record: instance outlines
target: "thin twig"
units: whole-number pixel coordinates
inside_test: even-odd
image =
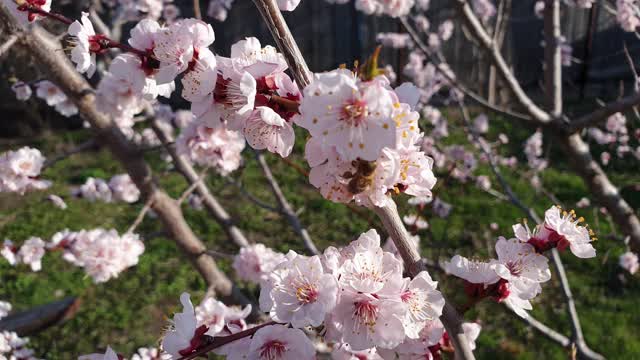
[[[265,159],[263,154],[259,151],[255,151],[255,156],[262,169],[265,178],[269,184],[276,199],[279,205],[281,213],[282,213],[294,230],[302,239],[307,249],[314,255],[320,255],[321,253],[316,247],[307,230],[302,225],[292,206],[287,200]]]
[[[279,209],[264,202],[251,193],[241,184],[239,180],[235,180],[228,176],[224,178],[228,181],[228,183],[236,187],[240,192],[243,196],[256,205],[264,209],[275,213],[282,214],[282,213]]]
[[[48,168],[52,166],[58,162],[67,158],[75,154],[88,150],[97,145],[96,139],[92,138],[70,150],[63,153],[55,156],[51,158],[44,163],[43,168]]]
[[[552,251],[552,260],[558,273],[561,287],[565,297],[573,331],[573,337],[578,351],[584,358],[601,360],[605,358],[588,347],[584,338],[580,322],[564,267],[557,250],[554,248]],[[519,208],[530,220],[538,224],[542,223],[542,219],[529,207],[524,204],[521,200],[514,192],[509,184],[501,173],[491,151],[482,145],[478,135],[472,128],[469,114],[463,102],[459,101],[459,105],[465,125],[473,138],[487,158],[492,171],[498,180],[512,204]]]
[[[195,191],[195,190],[199,185],[203,183],[203,180],[206,176],[208,172],[209,168],[208,165],[201,173],[198,177],[197,180],[190,184],[190,185],[181,195],[178,199],[177,202],[179,205],[183,203],[188,196]]]
[[[18,39],[18,36],[15,34],[11,34],[7,39],[0,47],[0,57],[12,47]]]
[[[153,204],[153,198],[149,198],[137,216],[135,220],[125,233],[133,233],[143,220]]]

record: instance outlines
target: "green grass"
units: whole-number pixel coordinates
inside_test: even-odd
[[[119,352],[129,355],[137,348],[156,344],[168,317],[178,308],[178,296],[183,291],[189,291],[195,303],[204,296],[204,283],[171,241],[162,235],[162,227],[155,218],[147,217],[137,230],[145,236],[145,250],[138,265],[105,284],[95,285],[81,270],[67,263],[57,254],[46,254],[41,272],[33,273],[24,267],[13,268],[0,259],[0,300],[10,301],[17,312],[71,295],[81,298],[81,306],[71,319],[31,337],[32,346],[41,357],[49,359],[68,359],[112,345]],[[580,212],[602,237],[596,244],[598,255],[595,259],[580,260],[567,253],[563,255],[587,341],[592,348],[612,359],[640,358],[640,325],[637,306],[640,290],[637,277],[623,276],[616,259],[624,250],[621,242],[607,239],[603,235],[612,232],[609,222],[594,209],[584,209]],[[97,227],[114,228],[124,233],[143,205],[93,203],[69,197],[69,185],[80,185],[89,175],[107,178],[123,171],[105,150],[73,155],[43,172],[43,178],[51,180],[56,184],[49,190],[24,196],[0,195],[0,239],[8,238],[20,243],[32,235],[48,239],[56,232],[66,228],[74,230]],[[447,258],[455,253],[484,257],[492,255],[492,247],[498,235],[511,236],[511,225],[524,216],[518,209],[478,190],[472,185],[450,181],[438,188],[438,195],[455,206],[449,219],[434,218],[428,208],[424,214],[430,221],[431,229],[421,234],[423,255]],[[369,222],[346,207],[323,200],[299,173],[275,157],[267,157],[287,197],[296,209],[302,209],[300,217],[319,247],[345,244],[370,228]],[[477,357],[487,359],[567,359],[567,352],[525,326],[498,304],[485,301],[467,313],[466,320],[478,320],[484,327],[478,342]],[[305,253],[302,243],[283,219],[249,202],[221,178],[210,176],[208,180],[211,189],[252,241],[262,242],[283,252],[291,249]],[[542,295],[535,301],[533,315],[567,336],[570,332],[570,325],[556,278],[544,285]],[[587,193],[580,179],[567,170],[566,164],[559,155],[555,169],[544,171],[544,184],[564,203],[572,205]],[[206,212],[184,207],[187,220],[201,239],[211,248],[232,255],[237,250]],[[553,203],[548,198],[534,192],[526,180],[525,168],[502,170],[523,200],[541,213]],[[246,189],[264,201],[274,202],[255,161],[248,151],[243,169],[232,176],[241,178]],[[166,170],[166,165],[151,153],[148,157],[161,184],[173,196],[178,196],[188,187],[180,176]],[[62,142],[82,142],[87,135],[81,131],[72,134],[48,136],[32,142],[47,154],[60,153]],[[532,129],[512,129],[494,120],[497,132],[512,134],[510,151],[519,155],[521,141]],[[435,274],[448,297],[461,305],[464,301],[458,281]],[[640,180],[640,175],[617,163],[612,177],[620,186]],[[65,196],[69,208],[61,211],[44,200],[49,192]],[[304,166],[302,141],[298,141],[292,160]],[[401,196],[398,203],[403,214],[411,210]],[[219,266],[232,275],[228,261],[220,260]],[[450,141],[465,141],[462,134],[453,133]],[[500,229],[494,233],[488,226],[494,221]],[[637,193],[630,193],[632,204],[639,201]],[[252,297],[257,295],[255,287],[247,290]],[[482,168],[481,173],[489,174],[488,169]],[[377,224],[371,213],[365,212]]]

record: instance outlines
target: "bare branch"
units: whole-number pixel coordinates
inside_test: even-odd
[[[519,82],[515,77],[495,43],[473,11],[467,0],[457,0],[459,11],[469,30],[479,41],[484,50],[488,52],[494,64],[509,88],[515,95],[519,102],[537,122],[542,124],[551,122],[552,118],[549,114],[535,104],[524,91]]]
[[[312,76],[296,42],[287,25],[279,9],[275,0],[252,0],[261,14],[275,41],[280,51],[284,56],[297,84],[301,89],[305,87],[311,82]]]
[[[206,167],[201,173],[197,179],[197,180],[192,183],[181,195],[177,200],[178,204],[182,204],[190,194],[192,194],[195,190],[200,184],[203,184],[203,181],[207,174],[210,167]]]
[[[201,20],[202,18],[201,8],[200,4],[200,0],[193,0],[193,4],[194,16],[195,18]]]
[[[241,184],[239,180],[235,180],[229,177],[225,177],[228,183],[236,187],[240,192],[243,196],[256,205],[266,210],[276,213],[281,214],[281,210],[264,202],[251,193]]]
[[[261,167],[266,180],[267,180],[278,203],[282,214],[287,220],[295,231],[302,239],[307,249],[314,255],[320,255],[321,253],[316,247],[307,230],[302,225],[293,208],[286,198],[270,169],[263,154],[259,151],[255,151],[255,156]]]
[[[401,23],[420,51],[425,55],[426,59],[434,65],[437,71],[441,74],[448,80],[450,85],[460,91],[475,102],[484,107],[494,112],[510,117],[522,120],[531,121],[532,119],[530,116],[499,107],[491,103],[480,95],[474,92],[459,82],[443,64],[437,62],[434,55],[422,40],[416,31],[406,18],[400,18]]]
[[[546,0],[544,14],[544,34],[545,38],[544,61],[545,96],[547,104],[547,108],[553,118],[559,118],[562,114],[562,62],[560,44],[561,31],[560,28],[560,0]]]
[[[43,169],[50,167],[56,163],[67,158],[68,157],[78,153],[83,152],[92,148],[97,145],[97,142],[92,138],[70,150],[63,153],[47,160],[43,165]]]
[[[570,123],[570,133],[575,133],[584,128],[596,125],[601,122],[604,122],[610,116],[618,112],[624,112],[636,106],[640,106],[640,91],[633,94],[608,104],[601,108],[596,110],[591,113],[578,118],[574,120]]]
[[[171,157],[176,168],[190,184],[198,183],[196,190],[198,194],[202,197],[203,202],[209,213],[222,228],[230,239],[239,247],[249,246],[249,242],[242,231],[234,224],[230,216],[223,207],[213,195],[205,184],[197,182],[198,176],[188,159],[185,156],[177,154],[176,148],[168,145],[172,140],[158,125],[155,119],[151,123],[153,130],[164,145],[167,151]]]
[[[143,220],[146,214],[150,209],[152,204],[152,199],[149,199],[145,204],[132,224],[128,229],[126,233],[133,233],[135,230]]]
[[[21,336],[25,336],[35,334],[59,323],[73,316],[80,304],[80,299],[73,297],[69,297],[62,300],[35,307],[19,313],[12,314],[0,320],[0,329],[8,331],[13,331],[17,333]]]
[[[15,43],[18,39],[18,36],[14,34],[11,34],[1,46],[0,44],[0,56],[1,56],[11,48]]]

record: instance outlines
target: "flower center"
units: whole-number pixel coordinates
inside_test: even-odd
[[[284,353],[285,353],[287,349],[284,343],[276,340],[273,340],[266,343],[261,347],[260,352],[260,359],[269,360],[273,360],[281,358]]]
[[[373,326],[375,325],[379,310],[377,306],[373,304],[369,301],[359,301],[354,304],[355,307],[354,316],[358,322],[364,324],[368,326]]]
[[[346,121],[352,126],[358,126],[362,124],[368,115],[367,105],[364,101],[360,100],[351,100],[344,105],[342,109],[342,120]]]
[[[318,291],[316,287],[310,284],[306,284],[297,288],[296,293],[296,298],[302,303],[306,304],[313,303],[317,300],[318,296]]]

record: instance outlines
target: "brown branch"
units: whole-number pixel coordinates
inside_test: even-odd
[[[148,211],[150,210],[152,203],[151,201],[147,201],[132,224],[128,229],[126,233],[133,233],[135,230],[143,220],[145,217]]]
[[[73,297],[69,297],[62,300],[35,307],[22,312],[12,314],[0,320],[0,330],[13,331],[17,333],[21,336],[36,334],[73,316],[80,305],[80,299]]]
[[[640,105],[640,92],[638,92],[620,99],[605,105],[605,106],[570,122],[569,128],[570,133],[575,133],[587,127],[598,125],[600,123],[606,121],[608,117],[616,113],[628,111],[634,107]]]
[[[284,56],[297,84],[302,89],[312,82],[312,76],[296,42],[287,25],[279,9],[275,0],[253,0],[254,3],[270,31],[275,42],[280,51]]]
[[[1,46],[0,44],[0,57],[9,50],[15,44],[18,39],[18,38],[15,34],[11,34]]]
[[[199,20],[202,20],[202,15],[200,3],[200,0],[193,0],[193,3],[194,17]]]

